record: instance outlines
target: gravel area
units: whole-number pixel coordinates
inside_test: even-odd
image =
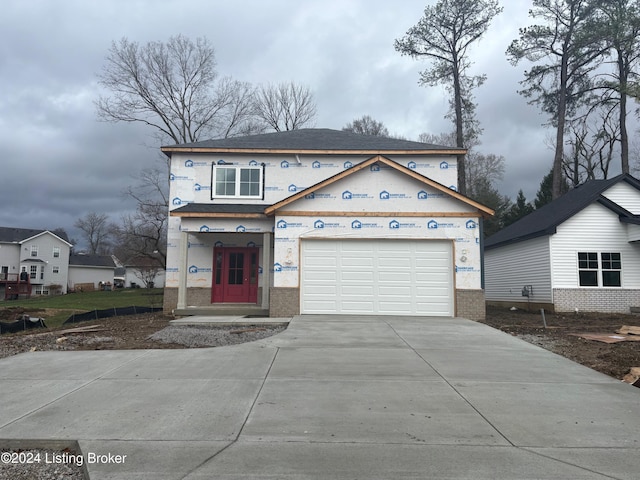
[[[84,459],[74,452],[43,449],[34,450],[0,450],[0,480],[83,480],[87,478],[84,473]]]
[[[161,330],[149,336],[148,339],[168,344],[177,344],[189,348],[232,345],[253,341],[272,336],[285,330],[287,326],[279,325],[245,325],[232,327],[226,326],[193,326],[189,325],[179,326],[172,325]]]

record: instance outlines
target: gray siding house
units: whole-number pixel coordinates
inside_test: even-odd
[[[68,268],[71,245],[67,240],[47,230],[0,227],[0,287],[6,288],[7,284],[17,279],[21,272],[26,272],[29,278],[33,294],[42,295],[53,293],[66,293],[68,282]]]
[[[488,238],[485,243],[485,293],[488,303],[522,306],[529,304],[561,312],[585,311],[629,313],[631,307],[640,307],[640,181],[629,175],[621,175],[611,179],[589,181]]]

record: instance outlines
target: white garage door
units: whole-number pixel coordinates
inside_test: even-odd
[[[386,240],[363,239],[359,240],[303,240],[301,259],[301,314],[356,314],[454,316],[452,251],[451,242],[444,241]]]

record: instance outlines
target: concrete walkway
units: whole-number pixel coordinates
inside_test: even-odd
[[[85,454],[126,456],[123,463],[87,465],[92,479],[473,479],[638,479],[640,470],[640,390],[486,326],[463,319],[428,318],[295,316],[285,333],[255,343],[213,349],[28,353],[0,360],[0,439],[74,439]]]

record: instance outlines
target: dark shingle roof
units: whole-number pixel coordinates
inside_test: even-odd
[[[458,148],[442,146],[392,138],[359,134],[331,129],[300,129],[296,130],[212,140],[162,147],[165,153],[182,149],[248,149],[301,151],[310,150],[345,150],[378,152],[383,151],[436,151],[454,154],[462,150]]]
[[[19,242],[39,234],[45,230],[4,227],[0,227],[0,242]]]
[[[69,265],[74,266],[80,266],[103,267],[115,268],[115,263],[112,257],[107,255],[76,254],[71,254],[69,260]]]
[[[58,233],[42,229],[30,229],[22,228],[4,227],[0,227],[0,242],[13,243],[19,242],[35,236],[47,231],[57,236],[68,243],[66,235],[60,232]]]
[[[504,245],[555,233],[556,227],[592,203],[598,202],[620,215],[624,215],[625,210],[602,196],[602,193],[612,186],[622,181],[626,182],[640,190],[640,181],[627,174],[623,174],[608,180],[593,180],[571,190],[561,197],[526,216],[486,239],[485,244],[485,249],[489,249]]]

